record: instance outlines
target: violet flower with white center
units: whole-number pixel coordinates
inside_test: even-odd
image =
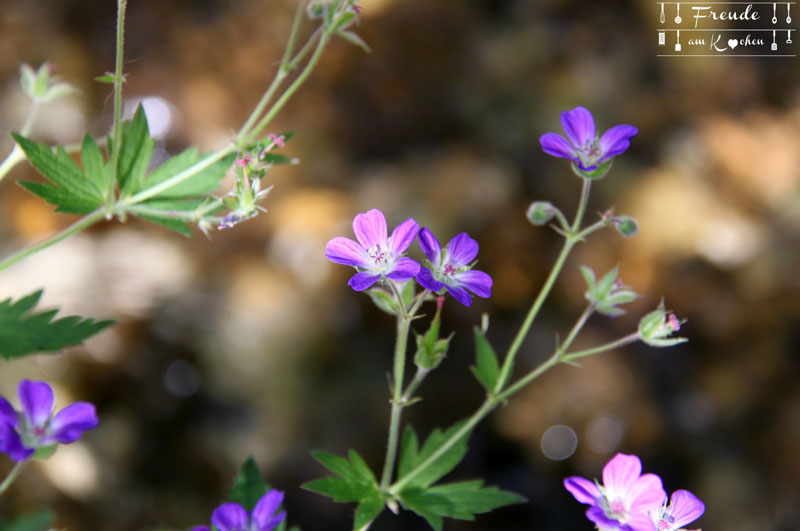
[[[650,512],[655,507],[663,506],[667,495],[663,488],[661,479],[656,474],[641,474],[641,462],[637,456],[620,454],[614,456],[603,468],[603,486],[582,477],[569,477],[564,480],[565,488],[580,502],[591,506],[586,512],[587,518],[596,524],[598,528],[605,530],[634,531],[654,531]]]
[[[79,439],[84,431],[94,428],[99,422],[93,404],[86,402],[78,402],[70,405],[54,414],[53,409],[54,402],[53,389],[45,382],[37,382],[22,380],[18,387],[18,396],[23,411],[17,412],[5,398],[0,397],[0,452],[5,453],[14,461],[22,461],[29,458],[37,449],[53,446],[57,444],[69,444]]]
[[[630,139],[638,133],[638,129],[630,125],[617,125],[608,130],[601,136],[597,136],[593,116],[589,110],[580,106],[568,111],[561,112],[561,121],[567,138],[555,133],[546,133],[539,138],[542,148],[547,154],[557,157],[569,159],[576,163],[579,169],[583,171],[595,171],[599,166],[613,157],[621,154],[627,150],[630,145]]]
[[[402,256],[417,236],[419,226],[411,217],[393,230],[392,234],[387,239],[387,227],[384,214],[379,209],[372,209],[365,213],[357,214],[353,222],[353,229],[358,242],[344,237],[333,238],[326,245],[325,257],[336,263],[353,266],[360,271],[348,280],[348,285],[356,291],[362,291],[372,286],[377,280],[385,278],[398,281],[405,281],[414,277],[420,271],[420,264],[411,258]]]
[[[232,502],[224,503],[215,509],[211,518],[211,524],[219,531],[272,531],[285,519],[286,513],[282,511],[275,515],[284,499],[284,492],[276,490],[270,490],[257,502],[252,512],[248,514],[247,510],[240,504]],[[210,531],[208,526],[196,526],[191,531]]]
[[[683,531],[683,526],[692,523],[703,515],[705,508],[703,502],[690,492],[686,490],[677,490],[671,495],[669,506],[665,503],[657,507],[650,512],[651,519],[656,531]]]
[[[461,233],[452,238],[444,250],[433,234],[426,228],[421,228],[419,235],[419,241],[423,251],[428,258],[430,267],[422,268],[416,276],[417,281],[425,288],[435,293],[445,288],[457,301],[466,306],[471,306],[472,298],[467,290],[478,296],[486,298],[491,296],[492,279],[487,273],[471,269],[479,249],[478,243],[466,233]]]

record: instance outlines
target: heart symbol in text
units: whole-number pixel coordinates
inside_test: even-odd
[[[729,39],[727,43],[731,49],[734,49],[739,44],[737,40],[732,38],[733,39]]]

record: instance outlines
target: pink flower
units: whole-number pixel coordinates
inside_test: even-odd
[[[670,503],[668,507],[663,504],[650,512],[651,518],[656,531],[678,531],[682,530],[684,526],[695,521],[704,513],[705,509],[703,502],[687,490],[677,490],[671,496]]]
[[[591,506],[586,513],[587,518],[596,524],[598,528],[606,530],[633,531],[654,531],[654,525],[650,513],[656,508],[662,507],[667,496],[659,476],[652,474],[641,474],[641,462],[636,455],[616,454],[603,468],[603,486],[582,477],[569,477],[564,480],[565,488],[580,502]]]

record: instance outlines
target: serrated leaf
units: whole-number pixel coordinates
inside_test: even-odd
[[[434,486],[428,489],[417,488],[404,490],[400,496],[401,504],[424,517],[435,530],[441,530],[441,517],[445,517],[463,520],[474,520],[476,514],[489,512],[497,508],[517,503],[521,503],[526,500],[517,494],[501,490],[496,487],[483,487],[483,480],[475,480]],[[432,515],[439,518],[431,518]]]
[[[122,125],[122,138],[117,175],[121,196],[126,197],[138,191],[145,173],[149,165],[154,147],[154,140],[150,135],[147,121],[143,106],[139,104],[132,120]]]
[[[316,451],[312,452],[313,457],[335,475],[306,483],[302,486],[305,490],[310,490],[329,497],[338,502],[360,502],[376,496],[381,497],[374,475],[365,462],[354,450],[350,450],[348,459],[324,452]]]
[[[45,531],[49,529],[54,519],[53,513],[48,510],[44,510],[33,514],[23,516],[16,518],[13,522],[9,523],[0,522],[0,531]]]
[[[81,159],[86,177],[101,193],[108,188],[109,184],[108,179],[108,173],[104,161],[102,153],[92,136],[87,133],[84,137],[81,147]]]
[[[253,457],[251,455],[242,466],[234,481],[233,485],[229,491],[229,500],[241,504],[248,512],[252,511],[259,499],[269,490],[269,486],[264,480]]]
[[[39,290],[12,303],[10,298],[0,302],[0,355],[7,359],[17,358],[34,353],[58,351],[63,348],[79,344],[89,337],[111,325],[115,321],[109,320],[98,321],[78,316],[71,316],[53,320],[58,310],[53,310],[37,313],[30,313],[41,297],[43,290]]]
[[[19,182],[20,185],[49,202],[57,206],[56,212],[83,214],[91,212],[104,203],[103,191],[99,189],[87,178],[62,147],[58,147],[55,154],[47,145],[36,143],[20,135],[12,133],[14,139],[25,153],[31,163],[51,184],[26,181]]]
[[[135,215],[142,219],[171,229],[185,236],[191,236],[191,229],[189,225],[180,218],[174,216],[173,212],[190,212],[195,210],[208,200],[201,197],[190,199],[152,199],[141,203],[140,205],[149,209],[147,213],[138,211],[134,211]],[[207,213],[212,214],[222,209],[222,205],[220,208]],[[158,214],[159,209],[163,214]]]
[[[474,327],[474,331],[476,347],[476,365],[471,367],[473,373],[489,393],[493,393],[497,385],[497,381],[500,373],[498,359],[493,349],[485,336],[478,327]]]
[[[417,450],[417,439],[413,429],[407,428],[404,434],[398,466],[398,475],[401,479],[438,450],[443,444],[463,426],[464,421],[460,421],[445,431],[438,429],[433,430],[423,445],[421,450]],[[451,471],[460,463],[466,453],[469,434],[468,431],[454,444],[408,483],[408,487],[427,487],[434,483]]]
[[[384,505],[384,499],[379,495],[375,495],[362,500],[357,507],[355,512],[353,529],[354,531],[359,530],[373,520],[383,511]]]
[[[212,192],[218,188],[223,177],[232,164],[235,158],[235,154],[231,154],[194,175],[188,179],[158,195],[157,198],[177,198],[201,196]],[[200,156],[195,148],[189,148],[178,154],[171,157],[147,176],[140,187],[141,191],[150,188],[178,174],[212,154]]]

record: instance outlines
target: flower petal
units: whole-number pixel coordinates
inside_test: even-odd
[[[87,402],[78,402],[64,408],[55,415],[51,422],[47,440],[67,444],[75,441],[80,438],[82,432],[96,427],[99,423],[94,405]]]
[[[411,244],[417,236],[419,229],[419,225],[411,218],[409,218],[394,229],[389,240],[389,247],[392,257],[399,257]]]
[[[427,268],[422,268],[416,276],[417,282],[424,288],[432,292],[437,292],[445,287],[444,283],[436,280],[431,270]]]
[[[435,268],[441,260],[441,246],[439,242],[429,229],[423,227],[419,233],[419,242],[423,251]]]
[[[379,209],[372,209],[368,211],[369,212],[357,214],[353,222],[353,230],[359,242],[363,248],[368,250],[377,245],[381,245],[387,243],[387,227],[384,214]]]
[[[211,521],[212,525],[217,527],[219,531],[238,531],[249,528],[249,518],[247,512],[244,507],[237,503],[228,502],[223,504],[216,508],[212,514]]]
[[[637,456],[618,453],[612,459],[608,461],[603,470],[603,485],[605,489],[608,500],[622,499],[627,501],[629,491],[641,474],[641,462]]]
[[[389,279],[401,281],[409,280],[410,279],[417,275],[421,267],[419,263],[412,259],[407,257],[403,257],[396,261],[392,270],[386,275]]]
[[[668,510],[674,521],[672,521],[673,529],[678,529],[698,519],[704,514],[705,508],[704,503],[697,497],[687,490],[677,490],[672,494]]]
[[[263,527],[259,528],[259,531],[272,531],[276,527],[284,520],[286,516],[286,512],[282,511],[269,521]]]
[[[569,140],[578,149],[588,146],[594,145],[596,134],[594,119],[590,111],[580,106],[568,111],[561,112],[561,122]]]
[[[605,511],[600,507],[595,506],[588,509],[585,514],[588,519],[596,524],[597,528],[608,531],[613,530],[620,530],[631,531],[627,528],[623,527],[618,520],[610,518],[606,515]]]
[[[552,156],[569,159],[577,161],[578,157],[575,148],[562,136],[553,132],[544,134],[540,138],[540,143],[544,152]]]
[[[369,271],[365,271],[356,274],[348,280],[348,286],[357,291],[362,291],[373,285],[380,277],[380,275],[376,275]]]
[[[283,491],[271,490],[259,499],[254,508],[251,517],[256,524],[259,531],[270,531],[272,528],[267,527],[275,513],[283,502],[284,496]]]
[[[326,243],[325,257],[330,261],[341,264],[359,267],[366,267],[367,263],[365,257],[365,252],[361,245],[351,239],[343,237],[335,237]]]
[[[448,244],[445,261],[458,269],[467,265],[474,260],[478,253],[479,247],[477,241],[473,239],[465,232],[459,234],[452,238]]]
[[[652,519],[645,513],[631,514],[626,521],[627,525],[623,528],[627,531],[655,531],[654,525]]]
[[[5,423],[11,424],[12,426],[16,426],[18,423],[18,415],[16,411],[13,407],[4,397],[0,396],[0,424]]]
[[[12,461],[18,462],[26,459],[34,453],[34,449],[24,447],[20,438],[14,427],[7,423],[4,423],[0,425],[0,453],[4,453],[8,455]]]
[[[630,144],[630,139],[638,133],[638,129],[630,125],[617,125],[605,132],[600,139],[598,143],[598,148],[603,155],[599,161],[601,162],[611,157],[621,154],[629,148]]]
[[[447,285],[447,291],[460,303],[466,306],[470,306],[472,302],[472,298],[464,287],[454,286]]]
[[[191,529],[193,530],[190,531],[210,531],[210,529],[206,526],[197,526]]]
[[[476,295],[485,298],[491,297],[492,278],[487,273],[476,270],[469,270],[454,275],[458,282]]]
[[[657,475],[648,473],[643,475],[637,479],[629,486],[625,497],[626,503],[631,513],[646,513],[653,507],[663,505],[667,498],[667,495],[663,488],[663,484],[661,478]]]
[[[22,380],[18,387],[18,393],[24,416],[37,426],[42,426],[49,420],[53,407],[53,392],[51,387],[45,382],[34,382],[27,380]]]
[[[564,479],[564,487],[581,503],[592,505],[596,505],[598,498],[602,497],[602,493],[595,483],[583,477],[574,476]]]

